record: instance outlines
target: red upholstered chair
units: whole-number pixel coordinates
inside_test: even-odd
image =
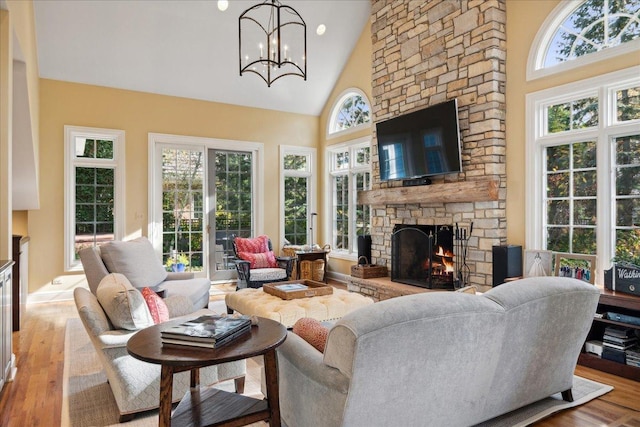
[[[292,270],[295,257],[283,257],[275,256],[272,246],[271,241],[268,236],[263,235],[253,238],[247,238],[235,237],[233,243],[233,247],[236,259],[235,261],[239,280],[239,288],[245,287],[258,288],[267,283],[289,280]]]

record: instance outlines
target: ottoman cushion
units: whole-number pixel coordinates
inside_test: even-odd
[[[246,315],[253,315],[278,321],[286,327],[291,329],[298,319],[306,317],[312,318],[321,322],[337,320],[353,310],[373,303],[373,300],[360,294],[334,288],[332,295],[319,296],[289,300],[284,300],[278,297],[266,293],[261,289],[253,289],[247,288],[225,295],[225,301],[228,308]]]

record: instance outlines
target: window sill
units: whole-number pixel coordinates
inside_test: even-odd
[[[358,257],[357,254],[350,253],[339,251],[332,250],[330,254],[330,258],[356,262]]]

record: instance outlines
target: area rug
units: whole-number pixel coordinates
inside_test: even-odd
[[[118,424],[118,413],[116,403],[108,384],[100,362],[79,318],[67,320],[65,335],[65,356],[63,380],[62,427],[111,426],[154,427],[158,424],[157,410],[138,415],[130,422]],[[575,376],[573,391],[575,402],[564,402],[559,395],[545,399],[513,412],[480,425],[486,427],[526,426],[552,414],[587,402],[610,391],[613,387]],[[260,396],[260,360],[250,359],[247,364],[247,380],[244,391],[251,396]],[[222,388],[231,391],[233,387],[233,381],[220,384]],[[211,309],[223,307],[223,301],[210,304]],[[255,427],[268,425],[261,422],[251,425]]]

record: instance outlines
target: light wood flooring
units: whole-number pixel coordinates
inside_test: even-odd
[[[18,371],[14,382],[8,384],[0,396],[0,426],[38,426],[49,427],[59,426],[61,412],[65,325],[68,318],[78,317],[73,301],[52,303],[30,304],[27,308],[27,314],[23,320],[21,331],[14,333],[13,338]],[[554,427],[589,427],[593,426],[640,427],[640,383],[597,371],[589,368],[578,366],[576,371],[577,375],[614,386],[614,391],[574,409],[565,411],[539,422],[535,426]]]

